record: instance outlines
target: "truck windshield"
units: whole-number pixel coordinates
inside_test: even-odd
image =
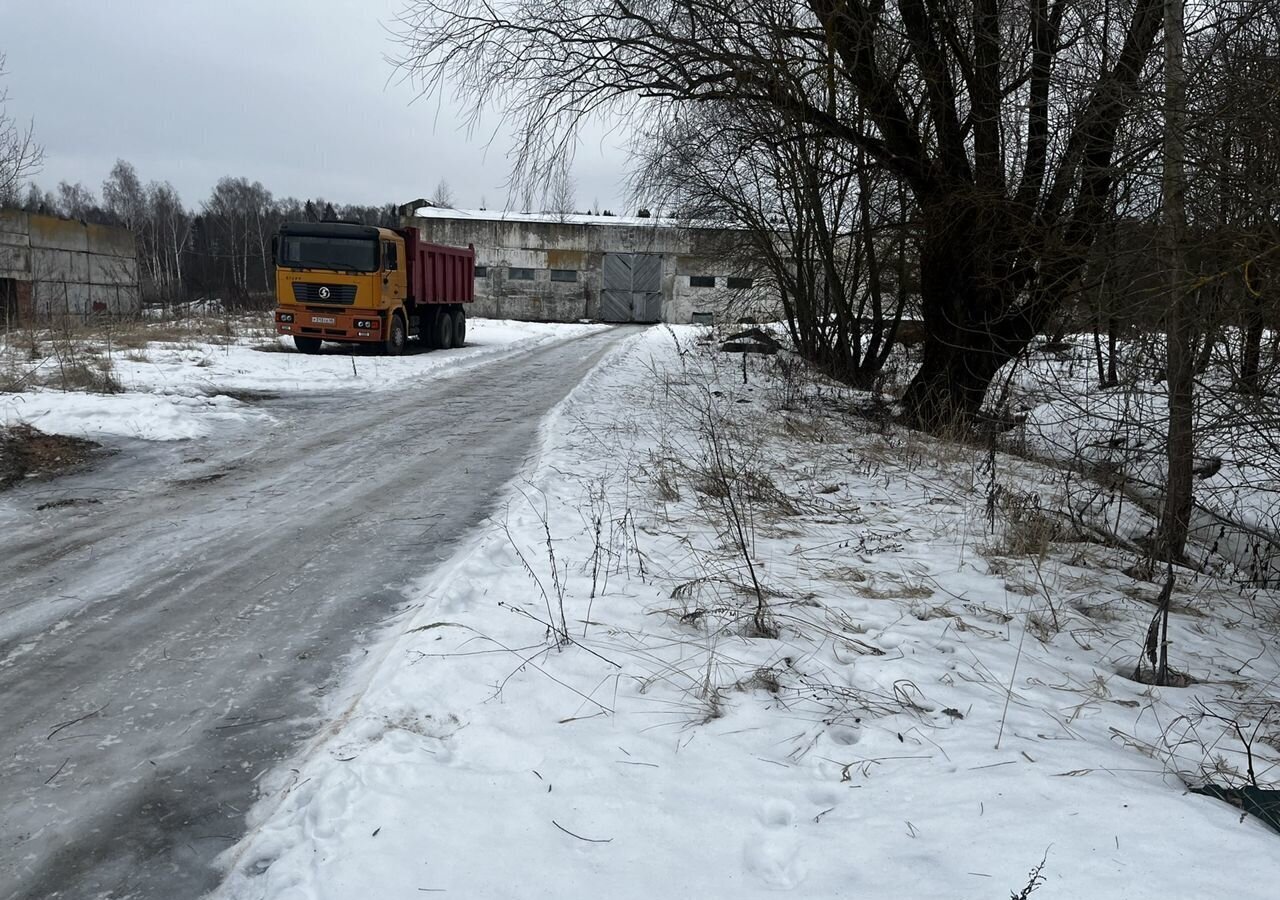
[[[279,265],[286,267],[371,272],[378,270],[378,241],[365,238],[351,238],[298,235],[284,235],[280,243]]]

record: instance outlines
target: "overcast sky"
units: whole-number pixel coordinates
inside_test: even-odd
[[[0,52],[7,54],[8,113],[22,121],[34,117],[36,137],[45,147],[45,165],[36,182],[51,190],[60,180],[81,181],[97,194],[116,157],[133,162],[142,180],[170,180],[188,206],[198,205],[221,175],[243,176],[261,182],[277,196],[323,196],[335,202],[396,203],[431,194],[441,177],[451,184],[459,207],[506,205],[509,137],[492,133],[497,121],[469,136],[450,107],[416,95],[383,58],[397,49],[389,30],[403,0],[39,0],[0,0]],[[624,210],[622,136],[596,136],[580,149],[574,167],[578,205]]]

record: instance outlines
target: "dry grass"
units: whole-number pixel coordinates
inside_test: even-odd
[[[885,586],[879,586],[862,584],[854,587],[854,592],[859,596],[869,599],[885,600],[894,599],[910,599],[917,600],[926,599],[933,596],[934,590],[925,585],[920,583],[913,584],[900,582],[889,578],[881,578],[881,583]]]
[[[111,361],[107,358],[95,357],[91,354],[86,354],[86,358],[72,358],[63,360],[54,368],[44,382],[45,386],[52,387],[66,391],[81,391],[93,393],[111,394],[123,392],[123,387],[115,377]]]
[[[1039,494],[1015,491],[996,486],[988,501],[988,515],[993,527],[998,524],[999,538],[982,548],[984,555],[992,556],[1045,558],[1054,543],[1072,539],[1074,535],[1071,528],[1062,518],[1042,508]]]
[[[124,387],[116,379],[111,359],[71,347],[34,365],[20,366],[11,362],[0,367],[0,393],[13,393],[44,387],[67,391],[77,391],[106,394],[121,393]]]
[[[139,363],[152,362],[147,350],[152,343],[175,344],[181,349],[200,351],[212,344],[225,345],[244,338],[269,336],[273,331],[269,316],[195,317],[164,321],[107,318],[95,319],[65,318],[48,321],[36,327],[12,330],[6,333],[0,347],[0,392],[12,393],[42,387],[73,391],[116,393],[123,389],[116,377],[112,364],[113,355],[122,351],[126,360]]]
[[[31,367],[20,366],[14,360],[0,360],[0,393],[14,393],[29,389],[31,382],[32,371]]]
[[[1103,600],[1095,603],[1083,598],[1079,598],[1069,602],[1070,607],[1080,614],[1096,623],[1103,624],[1109,624],[1121,621],[1125,621],[1129,618],[1122,610],[1118,609],[1119,601],[1112,599]]]
[[[709,467],[695,469],[690,474],[693,489],[706,497],[720,501],[727,499],[731,490],[741,499],[773,515],[783,517],[799,515],[801,511],[798,505],[779,488],[773,478],[761,469],[740,464],[733,471],[721,472]]]
[[[1059,625],[1052,617],[1038,611],[1029,614],[1026,619],[1027,630],[1042,644],[1048,644],[1061,630]]]
[[[927,621],[935,619],[959,619],[958,614],[945,605],[933,605],[922,602],[918,602],[910,606],[910,614],[919,621]]]
[[[682,496],[679,485],[679,474],[678,467],[674,460],[668,457],[653,457],[650,463],[651,483],[658,499],[664,503],[674,503],[679,501]]]
[[[29,350],[31,358],[40,358],[49,343],[96,345],[128,350],[144,349],[149,343],[175,343],[192,342],[222,345],[243,338],[269,337],[274,332],[270,315],[238,315],[234,316],[200,316],[163,320],[153,320],[137,318],[117,318],[85,319],[73,317],[50,320],[36,327],[10,331],[8,343],[11,347],[23,346]]]
[[[862,584],[867,581],[868,575],[860,569],[845,566],[820,570],[819,574],[825,579],[853,584]]]

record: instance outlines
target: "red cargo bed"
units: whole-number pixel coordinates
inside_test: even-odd
[[[407,228],[401,231],[406,246],[408,293],[416,304],[454,304],[474,302],[474,247],[461,248],[429,243],[420,240],[417,229]]]

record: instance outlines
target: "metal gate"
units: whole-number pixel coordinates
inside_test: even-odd
[[[603,261],[603,282],[601,294],[600,317],[605,322],[631,322],[650,323],[660,321],[662,306],[661,282],[662,270],[662,256],[646,254],[605,254]]]

